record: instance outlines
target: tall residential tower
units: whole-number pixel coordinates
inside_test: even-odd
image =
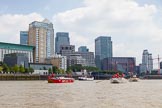
[[[29,31],[28,44],[31,45],[35,46],[35,50],[34,61],[36,63],[43,63],[45,62],[45,58],[47,58],[53,55],[54,53],[54,33],[53,24],[46,19],[45,20],[41,22],[35,21],[30,24],[29,25]]]
[[[147,73],[151,73],[151,71],[153,68],[153,63],[152,54],[147,51],[149,50],[144,50],[142,55],[142,59],[141,70],[140,68],[141,72]]]

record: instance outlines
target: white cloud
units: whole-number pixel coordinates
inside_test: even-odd
[[[36,13],[32,13],[30,14],[26,14],[28,15],[22,14],[6,14],[0,15],[0,37],[2,42],[15,43],[19,43],[20,37],[20,31],[26,30],[24,31],[28,30],[29,24],[34,21],[36,20],[41,21],[43,20],[43,17],[40,15]]]
[[[84,0],[84,7],[77,8],[72,10],[69,10],[65,12],[59,13],[53,17],[54,23],[55,31],[67,31],[71,33],[71,43],[77,46],[77,47],[81,45],[86,45],[91,49],[89,50],[94,51],[94,39],[99,36],[102,35],[111,35],[113,43],[113,46],[118,46],[114,48],[114,56],[132,56],[137,57],[137,63],[141,62],[142,52],[144,49],[148,49],[152,54],[156,56],[157,54],[158,53],[162,55],[162,49],[160,46],[162,39],[162,27],[157,24],[158,20],[160,19],[155,16],[159,13],[157,6],[155,5],[150,5],[146,4],[142,6],[137,3],[136,1],[132,0]],[[75,40],[79,37],[78,41]],[[118,47],[122,45],[121,48]]]

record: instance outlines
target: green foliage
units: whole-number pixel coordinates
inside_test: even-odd
[[[71,71],[75,72],[80,71],[86,69],[88,71],[86,72],[99,71],[99,69],[97,67],[85,66],[80,65],[76,64],[78,65],[74,65],[67,68],[67,72]]]
[[[46,67],[43,67],[43,70],[47,70]]]
[[[69,67],[66,72],[67,74],[71,74],[72,72],[72,71]]]
[[[16,64],[13,68],[13,69],[15,73],[19,72],[19,66],[17,65]]]
[[[57,74],[59,71],[58,67],[54,66],[52,68],[53,73]]]
[[[61,74],[65,74],[65,71],[63,69],[59,69],[59,73]]]
[[[7,64],[3,64],[2,67],[3,65],[3,72],[9,72],[9,66],[8,68]]]
[[[29,73],[29,68],[25,68],[25,72],[28,73]]]
[[[10,68],[10,72],[14,72],[14,67],[10,67],[9,70]]]
[[[3,70],[3,67],[1,65],[0,67],[0,72],[4,71]]]
[[[25,68],[21,65],[20,65],[19,70],[22,74],[23,73],[25,72]]]
[[[34,71],[34,69],[30,67],[29,68],[29,72],[33,73]]]
[[[49,73],[52,73],[52,69],[50,67],[48,70]]]

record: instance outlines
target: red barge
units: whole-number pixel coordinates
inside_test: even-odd
[[[62,77],[54,77],[54,75],[52,75],[48,77],[48,83],[73,83],[74,82],[74,78]]]

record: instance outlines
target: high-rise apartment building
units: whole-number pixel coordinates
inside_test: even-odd
[[[46,58],[47,58],[53,55],[54,53],[54,33],[53,24],[46,19],[45,20],[41,22],[35,21],[30,24],[29,25],[29,31],[28,44],[31,45],[35,46],[35,50],[34,61],[36,63],[44,63],[45,59]]]
[[[28,45],[28,31],[20,31],[20,44],[23,45]]]
[[[153,69],[153,63],[152,54],[147,51],[149,50],[144,50],[142,55],[142,59],[141,70],[140,68],[141,74],[143,72],[147,73],[151,73],[151,72]]]
[[[60,51],[61,45],[70,45],[69,33],[65,32],[58,32],[56,33],[55,44],[55,52],[58,54],[60,54]]]
[[[95,61],[96,65],[100,70],[101,68],[101,60],[103,60],[103,59],[108,57],[112,57],[113,52],[112,51],[112,44],[111,37],[105,36],[101,36],[95,39]]]

